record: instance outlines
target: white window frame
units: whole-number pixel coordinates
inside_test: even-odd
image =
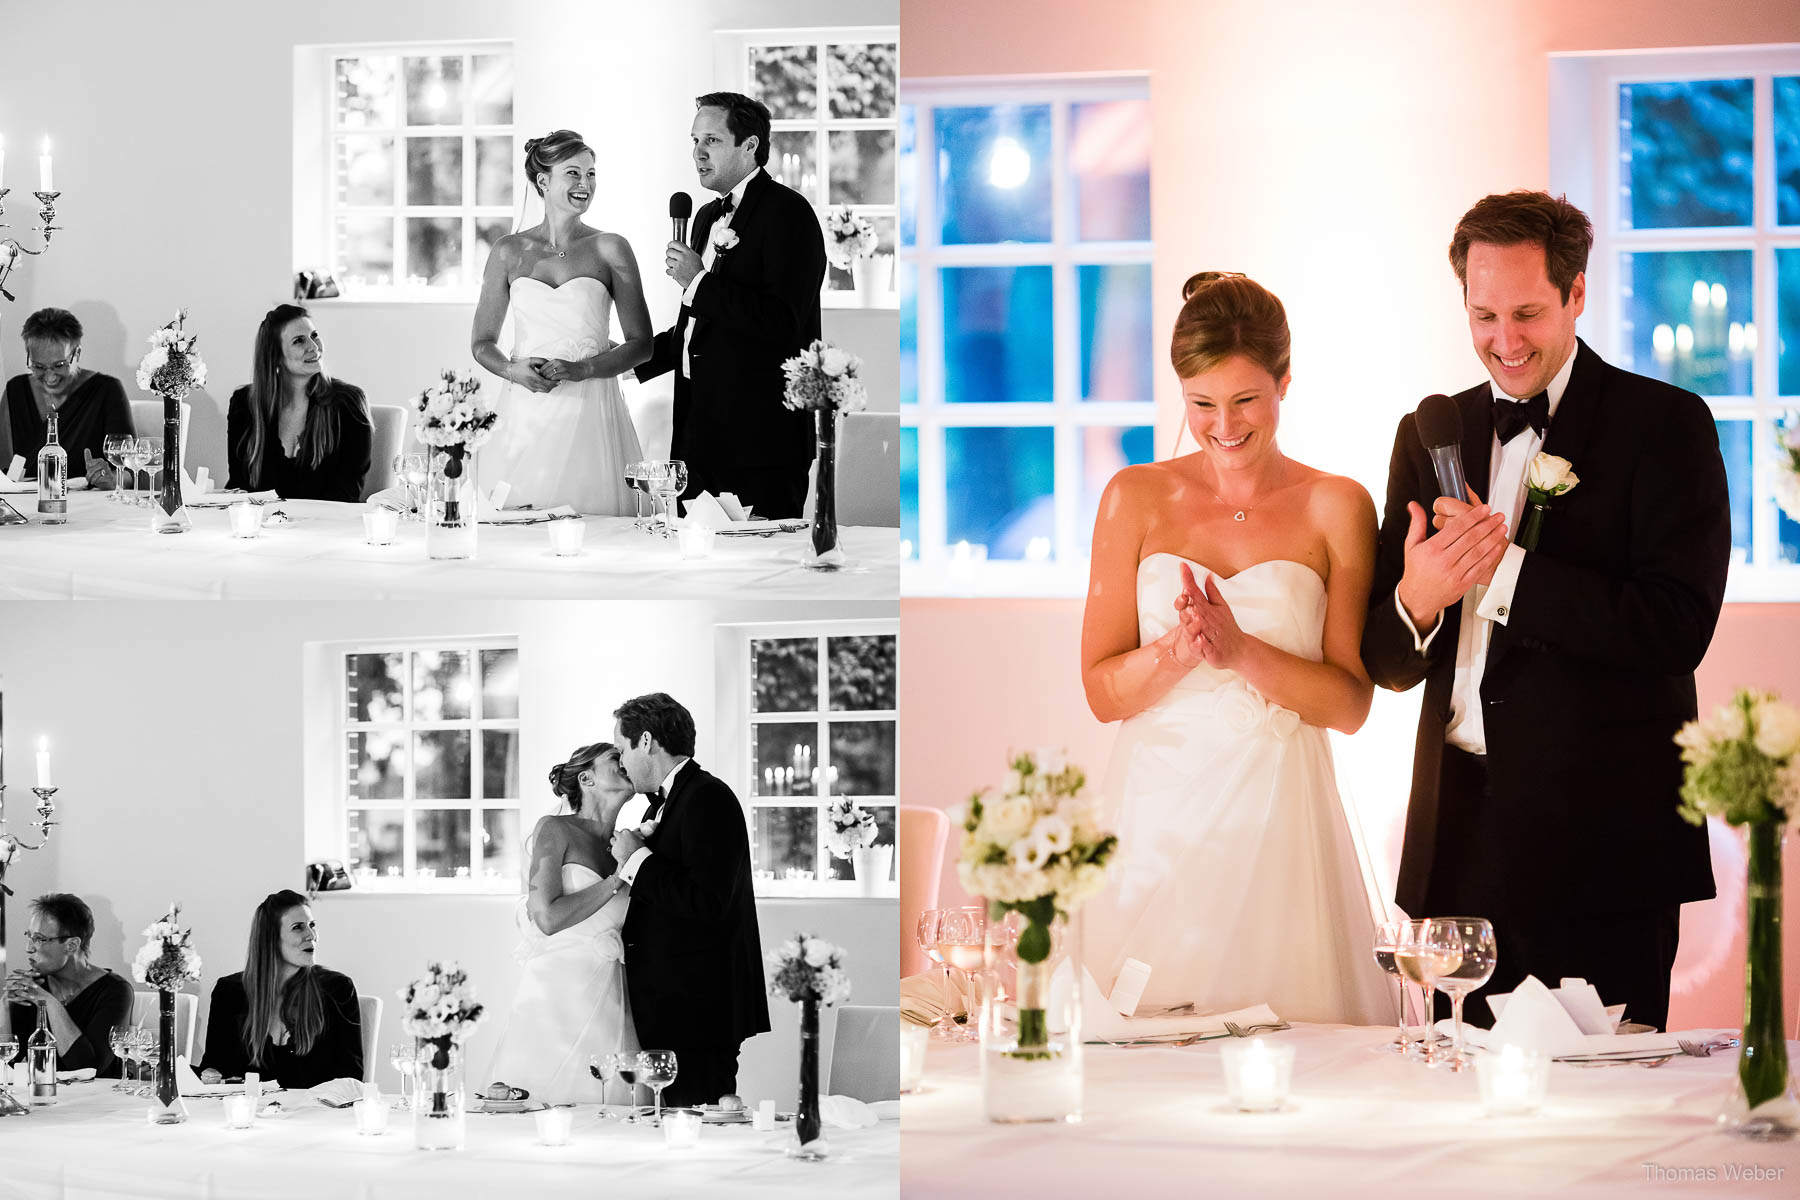
[[[512,41],[485,40],[350,44],[302,48],[296,61],[295,270],[318,268],[334,274],[341,296],[307,303],[438,303],[473,304],[478,296],[482,263],[477,260],[476,221],[515,218],[521,177],[516,119],[517,55]],[[340,128],[337,124],[335,97],[335,63],[341,58],[462,56],[465,63],[464,85],[471,81],[473,55],[512,55],[515,67],[514,123],[480,125],[469,120],[472,98],[465,85],[463,121],[445,125],[417,126],[406,124],[404,66],[400,66],[399,93],[395,125],[383,128]],[[393,204],[377,206],[339,206],[335,194],[335,143],[340,134],[391,136],[395,141]],[[405,138],[419,135],[460,137],[463,144],[463,196],[471,202],[453,206],[404,203],[406,169]],[[336,219],[340,216],[384,216],[392,219],[394,232],[394,282],[346,286],[336,263]],[[407,281],[406,220],[411,217],[457,217],[461,223],[464,280],[460,285],[436,287]],[[509,164],[516,195],[505,206],[475,204],[476,137],[505,136],[512,139],[514,151]]]
[[[338,845],[346,870],[352,870],[348,824],[349,813],[360,810],[399,810],[403,816],[403,868],[401,876],[353,876],[353,889],[372,894],[521,894],[528,829],[525,824],[522,780],[519,797],[483,797],[484,731],[509,731],[519,737],[520,718],[487,718],[482,715],[481,652],[492,650],[520,651],[518,637],[495,636],[474,638],[387,639],[331,646],[337,686],[332,693],[336,708],[331,721],[338,769],[332,783]],[[425,721],[409,718],[400,721],[362,722],[351,720],[345,692],[349,659],[354,655],[403,653],[409,657],[419,651],[461,651],[469,656],[472,686],[471,716],[465,719]],[[472,847],[481,837],[481,811],[511,810],[519,814],[520,871],[490,878],[475,875],[472,863],[469,878],[416,876],[413,812],[436,810],[470,811]],[[416,766],[411,755],[410,735],[435,730],[470,730],[470,796],[467,801],[420,799],[416,794]],[[344,774],[351,733],[363,731],[393,732],[402,736],[406,757],[401,798],[351,802]],[[409,709],[412,685],[410,673],[405,682]]]
[[[1704,397],[1717,420],[1751,419],[1753,502],[1751,562],[1730,565],[1726,602],[1800,600],[1800,564],[1777,565],[1778,525],[1772,487],[1776,458],[1774,423],[1787,411],[1800,409],[1800,397],[1779,395],[1776,249],[1800,249],[1800,225],[1777,225],[1773,123],[1773,77],[1800,75],[1800,44],[1725,49],[1551,56],[1550,111],[1570,116],[1551,125],[1550,191],[1563,192],[1589,215],[1595,231],[1581,334],[1608,360],[1630,370],[1618,256],[1635,251],[1751,251],[1753,264],[1752,311],[1759,335],[1751,366],[1752,394]],[[1622,84],[1727,78],[1754,80],[1753,219],[1751,226],[1661,230],[1621,229],[1621,157],[1618,89]]]
[[[895,794],[856,797],[860,803],[891,808],[895,819],[895,879],[878,887],[875,898],[890,900],[898,898],[898,808],[901,794],[898,709],[848,712],[830,712],[827,676],[821,673],[818,709],[787,714],[753,714],[754,679],[751,674],[750,647],[754,640],[884,635],[899,638],[899,621],[894,619],[878,619],[727,625],[719,626],[721,659],[719,699],[720,734],[717,747],[726,769],[718,773],[736,792],[744,809],[747,836],[754,840],[753,812],[759,807],[802,807],[815,803],[819,814],[816,845],[817,863],[829,863],[824,841],[830,794],[812,796],[759,796],[754,778],[752,724],[815,724],[821,735],[817,742],[821,777],[829,770],[830,739],[824,728],[828,721],[893,721],[896,735]],[[865,896],[862,885],[854,880],[795,880],[755,878],[754,886],[757,897],[823,897],[851,899]]]
[[[816,48],[821,84],[817,91],[817,112],[812,119],[773,119],[771,133],[813,131],[817,172],[810,194],[802,191],[813,204],[823,231],[825,215],[832,206],[829,197],[829,133],[865,130],[887,130],[893,135],[897,165],[899,145],[899,120],[898,77],[894,115],[885,119],[843,119],[830,116],[828,90],[823,84],[826,47],[833,44],[895,44],[897,77],[899,72],[900,27],[896,26],[846,26],[722,31],[715,36],[715,77],[721,81],[720,88],[755,97],[754,81],[749,72],[748,51],[757,46],[812,45]],[[893,181],[893,200],[888,203],[847,205],[853,212],[872,218],[885,217],[893,222],[897,252],[899,232],[897,179]],[[829,274],[821,290],[821,308],[865,308],[853,289],[832,289]],[[888,291],[874,307],[898,310],[897,280],[890,280]]]
[[[1125,74],[1096,78],[902,80],[902,103],[914,109],[914,162],[921,165],[916,183],[915,242],[900,247],[900,267],[916,271],[917,403],[900,405],[902,427],[917,428],[919,545],[902,547],[902,596],[1081,596],[1088,585],[1090,529],[1080,527],[1080,428],[1156,426],[1155,397],[1139,402],[1083,402],[1080,393],[1079,267],[1093,265],[1153,265],[1154,241],[1079,242],[1075,190],[1067,161],[1070,105],[1078,103],[1149,98],[1148,75]],[[939,242],[936,174],[923,166],[937,161],[932,109],[1002,104],[1050,105],[1052,109],[1052,240],[1048,243],[943,246]],[[1039,265],[1052,267],[1053,325],[1053,399],[1048,403],[946,403],[943,303],[939,267]],[[972,426],[1050,428],[1054,431],[1055,533],[1049,561],[976,561],[946,542],[947,514],[945,430]]]

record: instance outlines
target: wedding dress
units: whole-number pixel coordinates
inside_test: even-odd
[[[1121,847],[1106,889],[1085,907],[1085,960],[1102,992],[1109,992],[1126,958],[1136,958],[1152,968],[1139,1008],[1192,1002],[1202,1014],[1268,1003],[1284,1020],[1378,1024],[1393,1020],[1393,996],[1373,957],[1372,880],[1336,788],[1327,731],[1266,700],[1235,673],[1201,663],[1156,704],[1122,722],[1102,786],[1102,804]],[[1243,631],[1298,657],[1321,662],[1327,591],[1319,575],[1303,563],[1278,558],[1214,579]],[[1138,565],[1137,594],[1141,645],[1162,636],[1175,625],[1182,557],[1156,552]],[[1208,569],[1191,563],[1202,586]]]
[[[515,954],[524,961],[524,969],[490,1073],[475,1086],[498,1081],[529,1090],[531,1100],[555,1103],[629,1102],[625,1088],[615,1080],[596,1080],[589,1071],[590,1056],[639,1049],[626,995],[621,931],[630,897],[622,891],[586,920],[547,936],[532,922],[521,899],[519,913],[521,942]],[[561,868],[564,895],[598,884],[603,877],[586,865],[566,863]]]
[[[507,380],[492,401],[499,418],[492,436],[480,451],[480,482],[483,489],[509,482],[508,508],[529,505],[541,509],[565,504],[584,514],[621,516],[635,513],[632,490],[624,478],[624,465],[644,457],[616,376],[561,383],[549,392],[535,393]],[[512,359],[537,357],[576,360],[595,356],[608,346],[612,298],[602,281],[582,275],[555,286],[530,277],[519,277],[511,283],[509,313],[514,328]]]

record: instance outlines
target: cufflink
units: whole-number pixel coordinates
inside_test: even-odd
[[[1508,616],[1508,606],[1502,605],[1497,607],[1496,612],[1497,617],[1504,618]]]

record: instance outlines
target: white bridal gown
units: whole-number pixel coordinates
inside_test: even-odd
[[[1122,722],[1100,793],[1121,845],[1106,890],[1085,908],[1085,957],[1101,992],[1109,992],[1126,957],[1149,963],[1152,971],[1141,1007],[1193,1002],[1203,1014],[1268,1003],[1284,1020],[1380,1024],[1394,1019],[1392,991],[1372,957],[1372,887],[1336,786],[1327,732],[1268,702],[1235,674],[1202,663],[1154,706]],[[1242,630],[1299,657],[1321,662],[1326,588],[1316,571],[1294,560],[1270,560],[1215,580]],[[1157,552],[1138,565],[1137,594],[1141,644],[1173,628],[1183,558]],[[1191,562],[1202,587],[1208,569]]]
[[[628,1102],[626,1091],[617,1080],[600,1081],[589,1072],[590,1056],[639,1049],[626,995],[621,931],[630,897],[622,891],[586,920],[551,935],[543,934],[520,906],[521,943],[516,953],[524,962],[524,970],[491,1071],[475,1087],[498,1081],[529,1090],[531,1100],[552,1103]],[[598,884],[602,877],[586,865],[566,863],[561,868],[564,895]]]
[[[644,457],[617,376],[560,383],[550,392],[534,393],[513,382],[503,383],[492,404],[500,417],[491,438],[480,450],[480,483],[484,489],[503,481],[512,484],[507,507],[530,505],[540,509],[566,504],[583,514],[620,516],[634,514],[633,492],[624,479],[624,465]],[[608,347],[612,296],[598,279],[582,276],[554,286],[526,276],[511,283],[509,312],[514,331],[512,358],[538,357],[574,360],[589,358]]]

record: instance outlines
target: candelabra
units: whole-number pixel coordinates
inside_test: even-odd
[[[14,894],[4,880],[9,867],[22,851],[36,851],[49,842],[52,829],[56,826],[54,797],[58,789],[51,787],[35,787],[31,789],[38,798],[36,819],[29,824],[41,835],[35,845],[7,832],[5,826],[5,785],[0,782],[0,979],[6,978],[8,957],[7,945],[6,898]],[[29,1114],[29,1109],[11,1096],[9,1090],[0,1089],[0,1116]],[[13,1034],[23,1042],[24,1034],[14,1029]],[[0,1069],[11,1070],[9,1065],[0,1063]]]
[[[40,204],[38,234],[43,244],[42,249],[32,250],[11,237],[0,241],[0,295],[10,302],[16,299],[5,285],[21,254],[36,256],[48,250],[52,234],[62,227],[55,226],[55,203],[61,193],[57,191],[34,191],[34,195]],[[0,186],[0,218],[6,214],[5,199],[11,190]],[[0,229],[11,227],[0,220]]]

